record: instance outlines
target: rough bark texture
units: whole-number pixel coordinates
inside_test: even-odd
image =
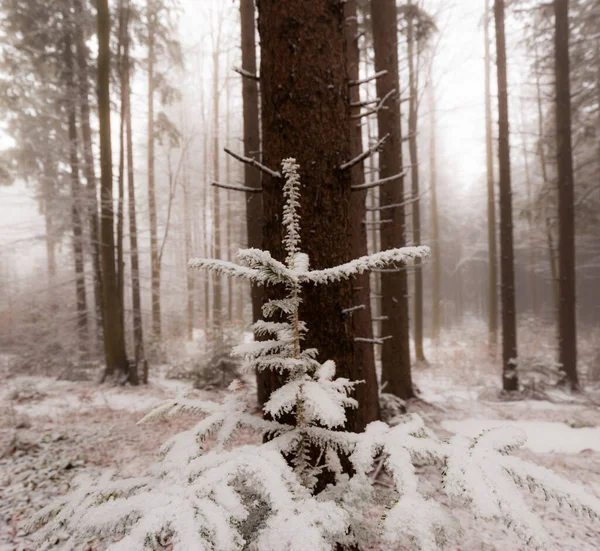
[[[120,306],[118,299],[114,252],[112,173],[112,162],[110,120],[110,17],[107,0],[97,0],[97,26],[99,47],[98,54],[98,100],[100,139],[101,187],[101,252],[103,281],[104,315],[104,342],[106,366],[105,377],[113,375],[117,372],[127,374],[128,366],[125,348],[124,333],[119,310]]]
[[[376,72],[386,70],[387,74],[377,79],[377,96],[383,99],[390,90],[396,90],[387,103],[390,109],[378,111],[378,131],[380,137],[390,134],[379,154],[379,178],[385,178],[400,173],[403,167],[402,156],[402,132],[401,128],[397,39],[397,16],[395,0],[372,0],[371,7]],[[393,336],[385,341],[382,347],[382,384],[387,383],[384,390],[406,400],[414,395],[411,374],[407,277],[406,270],[381,273],[381,283],[383,327],[383,336]],[[381,220],[389,222],[381,224],[381,250],[405,246],[406,240],[404,207],[399,207],[381,211]],[[402,178],[381,186],[380,202],[382,206],[402,203],[404,199],[404,182]]]
[[[351,152],[348,118],[349,113],[342,3],[325,0],[315,0],[309,3],[260,0],[258,25],[261,41],[261,93],[263,141],[263,163],[277,170],[283,158],[294,156],[299,162],[301,181],[302,250],[309,255],[312,268],[325,268],[345,262],[350,259],[350,171],[340,171],[338,167],[350,158]],[[342,312],[353,304],[352,283],[348,281],[334,285],[306,288],[300,315],[310,328],[304,346],[318,348],[320,360],[332,359],[336,362],[338,375],[353,378],[354,347],[351,318]],[[283,230],[281,225],[283,179],[263,176],[263,246],[281,261],[285,258],[282,242]],[[262,381],[264,395],[269,395],[279,382],[272,375]],[[269,298],[281,295],[281,289],[267,288],[264,294]],[[353,417],[347,427],[353,429]]]
[[[130,85],[131,71],[129,53],[129,33],[126,33],[125,38],[123,64],[124,88],[126,127],[127,169],[128,207],[131,266],[132,310],[134,351],[134,363],[130,366],[129,379],[132,384],[139,384],[139,365],[143,368],[142,379],[144,383],[148,383],[148,365],[145,357],[141,303],[139,257],[136,212],[133,151],[131,100],[131,89]],[[127,10],[131,9],[127,1]]]
[[[409,79],[409,115],[408,126],[409,150],[411,166],[411,184],[412,240],[414,245],[421,245],[420,201],[419,168],[418,146],[417,141],[418,109],[418,95],[415,43],[413,15],[409,12],[407,16],[407,36]],[[415,357],[417,361],[425,361],[423,345],[423,276],[421,259],[417,258],[414,263],[414,296],[413,300],[414,318],[414,333]],[[412,4],[411,0],[408,0],[408,6]]]
[[[501,261],[501,276],[503,372],[502,372],[503,390],[508,391],[518,390],[516,317],[513,236],[511,179],[509,134],[506,52],[504,21],[504,0],[495,0],[494,12],[495,16],[499,120],[499,157],[500,179],[500,239]]]
[[[92,250],[92,260],[94,279],[94,300],[96,312],[96,321],[97,331],[101,336],[103,321],[103,306],[100,237],[100,225],[98,215],[97,182],[95,171],[90,118],[88,52],[83,31],[84,19],[82,0],[74,0],[73,3],[75,23],[74,28],[74,40],[76,48],[76,58],[78,73],[78,99],[80,111],[80,123],[83,147],[83,171],[86,181],[86,199],[88,211],[90,238]]]
[[[70,159],[71,201],[72,199],[71,217],[73,236],[73,252],[76,288],[77,326],[80,353],[85,355],[88,350],[88,321],[85,282],[83,235],[83,229],[81,213],[81,197],[79,173],[78,144],[76,108],[76,92],[74,76],[74,68],[71,35],[67,34],[64,47],[65,51],[66,107],[68,115],[68,130]]]
[[[252,79],[242,77],[243,120],[244,130],[244,156],[260,159],[259,93],[258,88],[258,82]],[[257,74],[254,1],[250,0],[240,0],[241,34],[242,68],[252,74]],[[262,196],[258,193],[248,193],[246,199],[246,222],[248,247],[255,247],[260,248],[262,244]],[[261,187],[261,172],[246,164],[244,168],[244,183],[246,187],[257,188]],[[261,318],[262,290],[260,286],[253,286],[251,291],[252,305],[252,318],[254,322]]]
[[[155,184],[155,144],[154,111],[155,79],[154,71],[155,43],[155,21],[156,15],[153,0],[148,0],[147,5],[148,31],[148,200],[150,231],[151,282],[152,310],[152,323],[154,338],[160,341],[161,335],[160,275],[160,263],[158,251],[156,199]]]
[[[378,384],[375,366],[374,345],[368,342],[354,342],[354,379],[366,381],[357,388],[356,394],[360,407],[357,413],[356,426],[360,431],[370,422],[380,419]],[[373,331],[370,294],[370,284],[369,273],[355,277],[352,281],[355,305],[364,305],[364,308],[351,312],[354,336],[373,339]],[[351,223],[351,244],[353,259],[368,254],[367,245],[366,210],[365,205],[367,190],[352,192],[350,209]],[[359,58],[357,12],[355,0],[348,0],[345,4],[345,32],[347,52],[348,78],[352,80],[359,80]],[[356,119],[350,119],[351,155],[355,157],[363,151],[362,128]],[[361,185],[365,181],[363,164],[357,164],[351,169],[352,185]],[[360,103],[360,91],[358,86],[351,86],[349,90],[350,103]],[[351,109],[351,115],[359,115],[360,107]]]
[[[438,205],[437,192],[437,177],[436,112],[435,89],[431,82],[429,87],[430,105],[430,115],[431,119],[430,128],[430,174],[432,241],[431,245],[432,253],[432,337],[435,342],[439,342],[441,327],[441,288],[442,272],[440,239]]]
[[[574,201],[574,186],[571,127],[569,36],[569,0],[554,0],[555,22],[555,72],[556,94],[556,118],[559,234],[558,250],[559,262],[559,362],[569,387],[573,390],[578,389],[576,328],[575,232]]]
[[[495,197],[494,180],[493,144],[492,127],[491,96],[491,64],[489,27],[490,19],[489,0],[485,0],[484,23],[484,47],[485,81],[486,151],[487,197],[488,243],[488,315],[489,349],[494,357],[496,353],[498,340],[498,274]]]

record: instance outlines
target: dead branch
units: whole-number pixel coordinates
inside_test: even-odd
[[[246,78],[256,81],[260,81],[260,77],[257,75],[248,71],[244,70],[243,68],[234,66],[232,69],[243,77]]]
[[[383,70],[376,73],[372,75],[371,76],[361,80],[353,80],[349,81],[349,86],[355,86],[367,83],[378,78],[387,74],[388,72],[387,70]]]
[[[281,173],[273,170],[269,168],[252,158],[246,157],[235,153],[228,148],[224,148],[224,151],[233,157],[237,160],[255,167],[269,175],[275,178],[281,179]]]
[[[345,163],[340,166],[340,170],[345,170],[352,167],[361,162],[367,158],[373,155],[381,146],[390,135],[389,132],[375,144],[368,149],[364,151],[353,159]]]
[[[228,184],[223,184],[215,181],[211,181],[211,186],[217,187],[229,190],[240,191],[250,193],[262,193],[262,187],[254,188],[249,187],[245,186]]]

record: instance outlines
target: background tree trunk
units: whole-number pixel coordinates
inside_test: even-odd
[[[410,12],[407,17],[407,36],[409,83],[409,113],[408,128],[409,150],[411,166],[411,187],[412,241],[415,246],[421,245],[419,166],[417,135],[418,117],[418,102],[417,69],[415,65],[416,54],[415,49],[414,22]],[[422,263],[420,258],[416,258],[414,262],[414,344],[416,361],[425,361],[423,345],[423,282]],[[408,5],[412,6],[412,0],[408,0]]]
[[[71,202],[71,216],[73,236],[73,251],[76,286],[77,328],[78,334],[80,355],[85,356],[88,351],[88,322],[85,280],[83,237],[83,229],[81,213],[81,198],[79,174],[78,145],[76,107],[76,90],[74,76],[74,67],[71,34],[67,33],[64,48],[65,52],[66,90],[66,107],[68,115],[68,130],[70,157]]]
[[[156,340],[161,341],[161,315],[160,292],[160,262],[158,253],[157,220],[155,180],[155,139],[154,116],[155,76],[154,74],[155,40],[154,34],[156,13],[153,0],[147,0],[148,33],[148,199],[150,230],[151,283],[153,333]]]
[[[387,101],[388,110],[380,110],[377,115],[379,137],[390,135],[379,152],[379,177],[383,179],[401,173],[403,168],[402,155],[402,134],[400,112],[400,86],[398,66],[397,19],[395,0],[373,0],[371,7],[376,72],[387,71],[376,83],[377,96],[381,99],[394,89],[392,97]],[[406,269],[381,274],[382,299],[383,335],[393,337],[385,340],[382,346],[382,385],[387,384],[383,390],[406,400],[414,396],[411,373],[407,276]],[[404,246],[406,242],[405,215],[403,206],[381,211],[382,226],[380,230],[382,250]],[[399,204],[405,200],[403,177],[381,186],[380,206]]]
[[[355,412],[356,418],[351,422],[358,430],[363,430],[368,423],[380,419],[378,384],[375,365],[374,346],[371,342],[355,342],[354,351],[354,378],[366,381],[357,387],[356,397],[361,407]],[[355,277],[352,281],[354,305],[364,305],[364,307],[351,313],[354,336],[368,339],[373,339],[373,329],[370,296],[370,281],[368,272]],[[352,257],[357,258],[368,254],[367,244],[366,210],[365,205],[367,190],[351,192],[350,214]],[[356,0],[348,0],[345,4],[345,35],[347,51],[348,75],[349,80],[359,80],[359,65],[358,28]],[[362,126],[352,117],[349,121],[351,140],[351,156],[355,157],[363,151]],[[351,169],[352,185],[362,185],[365,181],[363,164],[357,164]],[[360,103],[360,88],[352,85],[349,89],[349,99],[351,103]],[[360,107],[351,109],[351,115],[360,115]]]
[[[351,173],[338,168],[351,157],[351,144],[348,120],[349,110],[344,33],[343,5],[326,0],[315,0],[309,3],[260,0],[258,25],[261,41],[261,68],[260,73],[263,140],[263,162],[273,169],[279,169],[283,158],[294,156],[300,165],[301,189],[301,223],[303,234],[302,250],[308,254],[312,269],[329,267],[348,261],[351,255],[350,200]],[[332,359],[336,362],[338,375],[353,378],[354,348],[351,318],[342,312],[353,305],[352,282],[346,281],[326,287],[307,286],[300,314],[310,328],[305,345],[319,349],[320,360]],[[282,191],[283,179],[263,176],[263,248],[280,260],[284,259],[281,219],[283,203]],[[272,376],[261,381],[263,396],[268,396],[278,383],[277,377]],[[264,292],[267,298],[281,297],[281,289],[267,287]]]
[[[437,191],[437,176],[436,111],[435,88],[432,80],[429,85],[430,107],[430,169],[431,211],[432,237],[431,241],[432,257],[432,337],[435,342],[439,342],[441,327],[441,292],[442,270],[440,239],[438,206]]]
[[[569,0],[554,0],[555,24],[555,75],[556,97],[556,118],[559,234],[558,252],[559,280],[559,362],[570,390],[577,390],[579,386],[577,370],[576,313],[575,245],[574,188],[571,123],[570,67],[569,48]]]
[[[503,390],[508,391],[518,391],[516,318],[513,234],[511,176],[510,158],[506,54],[504,19],[504,0],[495,0],[495,15],[499,118],[499,157],[500,179],[500,230],[501,264],[502,327],[503,341],[503,370],[502,374]]]
[[[114,252],[112,173],[112,162],[110,120],[110,16],[107,0],[97,0],[98,61],[98,102],[100,137],[101,183],[101,242],[104,307],[104,340],[106,367],[104,377],[113,375],[117,373],[126,374],[128,370],[123,327],[119,310],[121,306],[118,299]]]
[[[490,19],[489,0],[484,0],[485,4],[484,21],[484,43],[485,85],[486,163],[487,185],[487,213],[488,235],[488,319],[489,347],[492,357],[496,356],[498,340],[498,272],[496,228],[496,216],[494,174],[493,147],[491,97],[491,62],[489,28]]]
[[[213,55],[213,110],[212,114],[213,118],[213,177],[215,181],[219,182],[220,176],[220,169],[219,122],[220,115],[219,110],[219,60],[220,38],[220,29],[219,29]],[[222,276],[218,274],[213,274],[213,339],[218,343],[222,343],[223,339],[222,314]],[[221,259],[221,214],[220,195],[221,191],[215,186],[212,191],[213,199],[213,257],[217,259]]]

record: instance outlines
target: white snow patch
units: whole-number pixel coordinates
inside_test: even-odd
[[[445,430],[468,437],[475,437],[485,430],[506,426],[521,428],[527,434],[527,441],[525,447],[537,453],[555,453],[576,454],[586,450],[600,452],[600,427],[593,427],[573,428],[564,423],[541,421],[515,421],[467,419],[465,420],[443,421],[442,426]]]

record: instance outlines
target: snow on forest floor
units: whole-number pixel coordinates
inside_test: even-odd
[[[81,472],[95,473],[110,467],[124,476],[139,475],[155,459],[158,447],[168,436],[189,426],[192,421],[186,416],[160,420],[141,426],[135,424],[156,402],[178,394],[188,383],[164,378],[165,369],[156,374],[148,388],[115,387],[88,381],[72,382],[39,376],[10,376],[0,373],[6,384],[0,394],[0,551],[22,551],[33,549],[32,538],[22,532],[29,516],[55,496],[65,493],[72,478]],[[491,365],[484,346],[449,340],[436,350],[429,348],[429,366],[417,366],[413,375],[421,398],[410,402],[409,409],[420,414],[441,438],[456,433],[474,437],[482,430],[501,425],[517,425],[527,433],[529,442],[518,455],[554,470],[600,497],[600,388],[588,386],[584,394],[572,397],[558,391],[548,392],[545,400],[528,399],[505,401],[498,397],[499,375]],[[600,550],[600,523],[577,517],[553,504],[531,496],[527,500],[541,516],[558,549],[574,551]],[[478,522],[462,509],[453,507],[453,512],[465,530],[459,542],[448,547],[452,551],[516,551],[526,548],[502,523]],[[431,467],[417,467],[425,490],[444,503],[449,503],[439,488],[439,470]],[[204,398],[213,399],[220,397],[218,391],[203,391]],[[380,480],[381,493],[388,492],[384,475]],[[102,542],[95,542],[89,550],[103,549]],[[0,370],[7,372],[6,364]]]

